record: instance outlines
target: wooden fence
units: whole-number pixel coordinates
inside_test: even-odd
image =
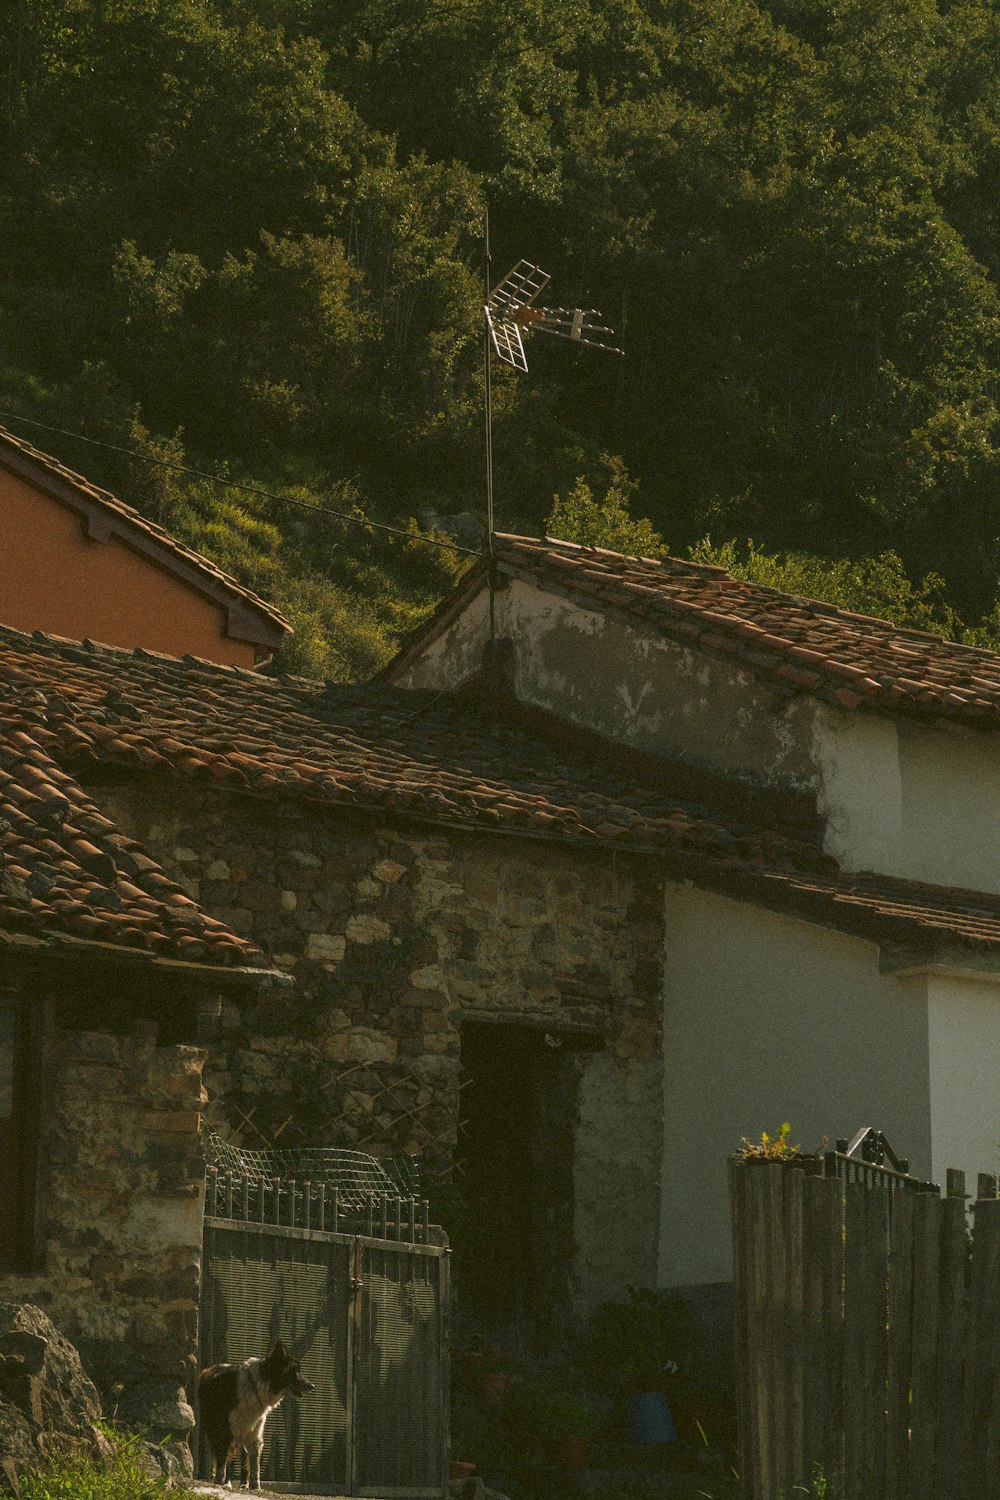
[[[893,1173],[871,1174],[862,1182],[824,1174],[823,1159],[795,1163],[730,1162],[736,1305],[738,1460],[742,1500],[787,1500],[810,1489],[815,1465],[822,1466],[828,1500],[1000,1500],[1000,1208],[995,1177],[982,1178],[970,1235],[961,1173],[949,1172],[948,1193],[899,1191]]]

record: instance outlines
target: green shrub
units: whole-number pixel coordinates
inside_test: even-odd
[[[20,1500],[159,1500],[168,1493],[168,1483],[164,1475],[150,1477],[143,1459],[142,1439],[137,1435],[126,1435],[105,1429],[110,1445],[110,1452],[105,1458],[98,1458],[81,1450],[50,1453],[32,1470],[20,1476]]]

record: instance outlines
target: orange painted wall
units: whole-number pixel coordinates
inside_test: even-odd
[[[102,544],[87,537],[79,514],[26,484],[19,478],[0,468],[0,623],[28,631],[38,629],[76,639],[86,638],[126,648],[140,646],[177,655],[192,653],[213,661],[253,668],[257,647],[225,636],[225,611],[115,537]]]

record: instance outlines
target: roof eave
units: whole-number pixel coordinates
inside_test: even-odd
[[[95,542],[104,543],[115,537],[154,565],[173,575],[224,611],[226,636],[274,652],[293,634],[292,627],[278,614],[255,605],[251,599],[240,596],[184,558],[177,555],[155,537],[123,516],[116,515],[28,455],[0,445],[0,465],[54,500],[75,510],[83,519],[87,536]]]
[[[67,934],[41,936],[0,928],[0,951],[10,955],[66,961],[79,960],[148,969],[202,979],[217,985],[291,988],[294,978],[280,970],[243,965],[228,966],[216,963],[173,959],[138,949],[73,937]]]

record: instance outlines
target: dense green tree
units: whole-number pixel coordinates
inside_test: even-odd
[[[760,538],[734,565],[876,601],[910,610],[949,629],[991,631],[1000,569],[1000,428],[995,371],[1000,361],[1000,6],[991,0],[609,0],[86,0],[18,0],[0,9],[0,393],[1,408],[115,445],[98,449],[52,432],[39,441],[123,493],[287,605],[303,625],[296,662],[313,670],[365,672],[452,578],[456,559],[429,541],[407,541],[410,517],[482,509],[482,287],[523,255],[554,274],[547,301],[600,307],[625,333],[625,363],[533,339],[528,377],[498,368],[493,391],[497,515],[506,527],[540,527],[557,492],[558,526],[650,551],[661,531],[682,551],[707,533]],[[199,481],[177,462],[284,497],[280,502]],[[365,531],[361,514],[401,526],[403,536]],[[483,268],[484,209],[491,206],[492,264]],[[622,455],[617,473],[602,478],[601,453]]]

